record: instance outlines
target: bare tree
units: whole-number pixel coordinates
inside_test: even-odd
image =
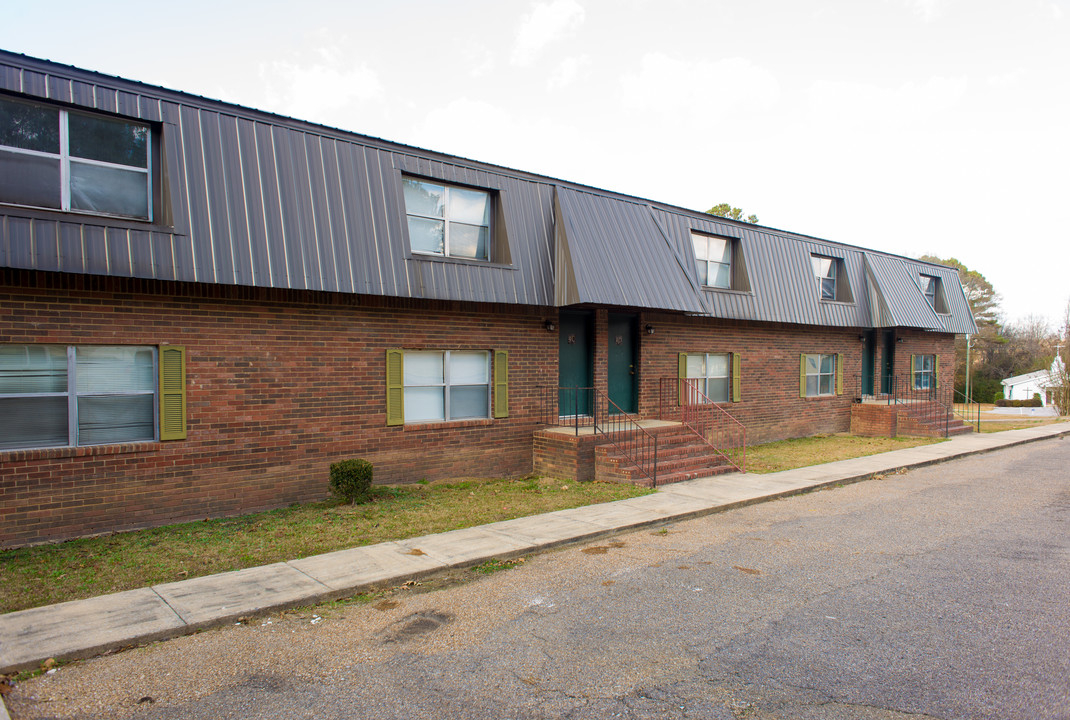
[[[1064,314],[1061,332],[1060,343],[1058,347],[1056,357],[1049,373],[1050,389],[1053,403],[1061,416],[1070,415],[1070,301],[1068,301]]]

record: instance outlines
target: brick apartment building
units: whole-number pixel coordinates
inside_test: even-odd
[[[329,463],[354,456],[371,460],[379,482],[550,472],[590,478],[599,434],[563,461],[546,448],[563,439],[545,433],[557,424],[600,427],[599,412],[633,422],[670,415],[695,404],[732,418],[752,443],[849,429],[860,400],[898,387],[941,387],[954,371],[954,334],[976,332],[957,275],[948,268],[428,151],[0,51],[0,546],[13,546],[280,506],[324,497]]]

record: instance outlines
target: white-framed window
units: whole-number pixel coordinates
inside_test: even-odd
[[[94,445],[155,440],[158,423],[157,379],[158,375],[156,348],[149,346],[71,346],[34,344],[30,345],[0,345],[0,449]]]
[[[837,300],[837,286],[838,264],[836,259],[817,255],[811,255],[813,269],[818,285],[820,300]]]
[[[936,370],[936,356],[932,354],[921,354],[912,356],[912,364],[913,386],[914,390],[927,390],[934,389],[936,385],[935,368]]]
[[[941,282],[939,277],[921,274],[920,277],[921,289],[927,301],[934,310],[939,313],[946,313],[947,311],[943,296]]]
[[[488,351],[404,351],[404,415],[406,423],[415,423],[490,417],[490,399],[491,356]]]
[[[0,202],[18,205],[152,221],[152,173],[151,130],[148,124],[100,114],[66,109],[0,95]]]
[[[691,236],[696,260],[696,266],[699,279],[703,286],[727,289],[732,288],[732,239],[692,232]]]
[[[689,388],[695,388],[713,403],[727,403],[730,399],[730,389],[731,355],[727,353],[713,353],[699,354],[687,353],[686,358],[686,376]],[[701,397],[688,398],[689,403],[701,401]]]
[[[490,192],[449,185],[420,179],[405,177],[403,182],[405,206],[412,253],[479,260],[488,260],[490,256],[490,227],[491,201]]]
[[[833,395],[836,391],[836,366],[837,356],[833,354],[804,354],[803,359],[803,370],[804,396],[811,397]]]

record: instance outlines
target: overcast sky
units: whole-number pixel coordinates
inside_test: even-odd
[[[726,201],[760,217],[761,224],[908,256],[930,253],[958,259],[986,276],[1000,293],[1008,321],[1039,313],[1055,324],[1070,297],[1070,0],[531,0],[228,2],[133,3],[5,1],[0,33],[1,48],[423,147],[696,209]]]

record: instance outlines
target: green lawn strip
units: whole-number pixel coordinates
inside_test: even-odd
[[[793,439],[747,447],[746,471],[753,473],[769,473],[820,464],[907,448],[932,444],[943,439],[911,437],[877,438],[855,436],[844,434],[835,434]]]
[[[627,485],[530,477],[509,479],[483,479],[375,488],[372,502],[352,506],[331,500],[245,516],[188,523],[0,552],[0,613],[304,557],[330,551],[441,532],[520,517],[647,494],[651,491]]]

